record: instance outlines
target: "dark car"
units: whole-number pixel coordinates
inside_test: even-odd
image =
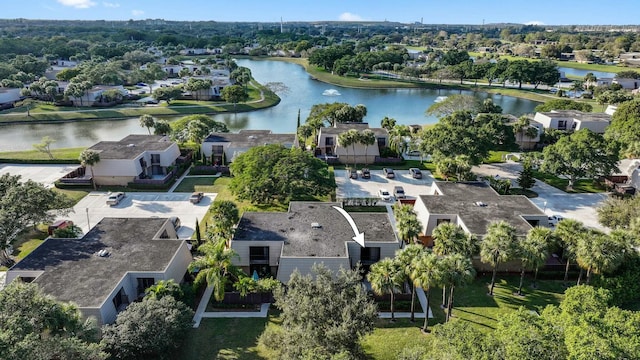
[[[192,193],[189,199],[190,202],[194,204],[197,204],[203,199],[204,195],[202,192],[195,192],[193,193]]]
[[[361,175],[363,179],[370,179],[370,170],[367,168],[362,168],[361,173],[363,174]]]
[[[406,198],[404,190],[402,186],[395,186],[393,192],[394,197],[397,199],[404,199]]]
[[[411,176],[415,179],[422,179],[422,172],[417,168],[411,168],[409,169]]]
[[[395,174],[393,170],[394,169],[388,168],[383,168],[382,171],[386,178],[395,178]]]

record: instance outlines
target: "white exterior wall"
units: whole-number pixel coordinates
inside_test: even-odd
[[[544,114],[540,113],[536,113],[533,120],[543,125],[544,128],[552,128],[557,129],[558,125],[557,119],[554,119]]]
[[[636,89],[640,86],[640,81],[639,79],[619,78],[615,78],[612,83],[616,83],[622,86],[623,89],[631,90]]]
[[[90,166],[87,167],[87,173],[91,175],[91,168],[93,168],[93,175],[96,177],[126,177],[130,176],[134,177],[138,175],[141,171],[140,165],[138,160],[124,159],[102,159],[92,167]]]
[[[169,264],[165,269],[162,279],[165,280],[173,279],[178,283],[180,283],[184,277],[189,265],[193,259],[191,253],[188,248],[186,241],[182,240],[174,240],[177,241],[181,241],[181,245]]]
[[[577,119],[573,122],[576,124],[575,131],[581,130],[584,129],[588,129],[596,133],[603,134],[608,126],[609,124],[608,122],[604,121],[598,121],[578,120]]]
[[[26,278],[36,278],[43,274],[44,272],[45,271],[29,270],[13,270],[9,269],[6,274],[5,284],[9,284],[14,280],[17,278],[21,277]]]
[[[417,218],[421,220],[420,221],[422,226],[421,230],[422,234],[426,234],[427,228],[427,221],[424,221],[429,218],[430,214],[420,196],[418,196],[415,203],[414,202],[414,206],[413,210],[416,212]]]
[[[458,221],[458,217],[457,214],[430,214],[426,220],[421,218],[419,218],[422,222],[426,224],[426,229],[424,235],[428,236],[432,236],[433,230],[438,226],[438,220],[449,220],[450,223],[461,225],[468,233],[468,231],[464,225]]]
[[[282,241],[239,241],[231,241],[231,247],[239,256],[232,259],[233,264],[237,266],[248,267],[250,266],[250,247],[269,247],[269,266],[274,267],[278,266],[284,242]]]
[[[309,257],[280,257],[280,263],[277,274],[277,280],[287,284],[292,274],[296,269],[303,275],[312,274],[312,268],[314,264],[318,263],[318,264],[322,263],[329,269],[336,271],[341,268],[346,269],[351,269],[350,261],[348,257],[334,258],[325,258],[319,257],[315,258]]]

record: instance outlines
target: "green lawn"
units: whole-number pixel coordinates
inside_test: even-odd
[[[73,205],[77,204],[81,199],[88,195],[89,191],[83,190],[77,190],[65,189],[53,188],[54,191],[61,193],[67,196],[73,200]]]
[[[16,241],[13,246],[14,250],[15,260],[19,261],[25,257],[41,244],[48,235],[46,231],[46,226],[38,226],[38,229],[30,228],[18,235],[18,239]],[[5,271],[8,269],[4,266],[0,266],[0,271]]]
[[[568,191],[571,193],[599,193],[607,191],[604,187],[590,179],[580,179],[575,183],[572,191]],[[560,190],[567,192],[568,180],[548,173],[538,171],[534,171],[534,177],[539,180],[544,182]]]
[[[213,176],[208,177],[190,177],[184,178],[180,184],[176,188],[173,192],[185,192],[189,193],[197,191],[210,193],[215,191],[214,183],[217,178]]]
[[[19,160],[23,161],[34,160],[50,160],[48,155],[42,152],[35,150],[24,150],[20,151],[0,152],[0,159],[5,160]],[[85,148],[62,148],[58,149],[52,148],[52,154],[54,157],[53,163],[56,160],[73,160],[77,161],[80,154]],[[55,146],[55,143],[52,145]]]
[[[456,290],[452,321],[467,321],[479,331],[486,332],[494,329],[498,319],[504,314],[523,306],[531,310],[540,312],[548,304],[558,305],[563,297],[564,287],[560,281],[547,280],[538,282],[539,290],[530,289],[531,278],[525,279],[524,297],[515,296],[520,277],[499,274],[494,297],[487,296],[490,275],[478,277],[471,285]],[[278,316],[272,315],[267,319],[203,319],[200,328],[191,331],[180,358],[188,360],[203,359],[277,359],[277,356],[258,344],[258,337],[266,326],[278,326]],[[429,346],[430,336],[421,333],[422,319],[412,323],[406,319],[400,319],[393,323],[386,319],[378,319],[374,332],[363,339],[362,346],[369,358],[373,359],[388,360],[396,359],[398,354],[405,348],[417,346]],[[430,321],[430,326],[444,321],[444,312],[439,307],[442,293],[440,289],[433,289],[431,297],[431,308],[435,318]]]

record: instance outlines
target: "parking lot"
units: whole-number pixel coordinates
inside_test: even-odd
[[[380,189],[384,189],[393,194],[393,190],[395,186],[403,186],[407,199],[414,199],[419,195],[429,194],[430,189],[433,179],[430,173],[422,169],[423,179],[413,179],[408,170],[394,170],[395,175],[395,179],[389,179],[385,177],[381,170],[371,170],[371,179],[363,179],[359,171],[358,179],[349,179],[347,170],[336,170],[335,175],[337,187],[336,195],[338,199],[351,198],[362,198],[379,197],[378,193]]]
[[[179,217],[182,225],[178,231],[179,238],[189,238],[195,230],[196,219],[201,220],[206,213],[211,203],[215,198],[216,194],[206,194],[200,203],[194,204],[189,202],[190,193],[155,193],[149,192],[127,193],[124,199],[117,206],[110,206],[106,204],[108,193],[104,192],[92,192],[81,200],[74,208],[73,212],[66,216],[58,219],[70,219],[86,233],[89,227],[87,221],[93,226],[105,217],[129,217],[133,218],[152,217],[157,218]]]

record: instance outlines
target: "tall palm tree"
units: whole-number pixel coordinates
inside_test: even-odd
[[[396,227],[398,231],[398,236],[407,244],[408,244],[415,240],[420,234],[422,229],[422,225],[416,214],[411,206],[398,203],[394,215],[396,222]]]
[[[535,271],[533,286],[535,288],[538,270],[541,265],[543,265],[549,256],[549,251],[551,243],[553,239],[553,232],[549,228],[537,227],[533,227],[528,233],[525,239],[518,242],[518,247],[517,251],[521,261],[522,262],[520,282],[518,291],[518,295],[522,295],[522,289],[526,269],[534,269]]]
[[[449,222],[440,223],[433,231],[432,236],[434,243],[433,250],[436,255],[443,256],[453,254],[460,254],[468,258],[470,258],[478,252],[478,243],[477,239],[474,235],[466,233],[462,227],[456,224]],[[445,309],[446,303],[446,284],[443,288],[442,302],[441,307]]]
[[[172,279],[168,280],[161,280],[156,283],[145,290],[145,296],[152,298],[159,299],[166,296],[171,296],[178,299],[184,294],[179,284]]]
[[[365,129],[360,135],[360,143],[364,145],[365,147],[365,165],[367,165],[367,161],[368,147],[375,144],[376,140],[376,136],[374,132],[373,131],[369,129]]]
[[[565,219],[558,223],[554,232],[556,236],[560,241],[563,247],[563,254],[566,260],[564,279],[565,287],[568,283],[568,274],[571,261],[575,261],[578,243],[586,236],[587,230],[581,222],[573,219]]]
[[[504,221],[491,223],[487,228],[487,232],[480,245],[480,253],[482,261],[493,266],[493,271],[489,294],[490,296],[494,296],[495,281],[498,267],[500,263],[513,258],[515,251],[515,243],[517,239],[515,232],[515,228]]]
[[[418,259],[424,251],[424,247],[422,245],[414,244],[410,244],[401,249],[396,252],[396,259],[399,265],[403,268],[405,276],[410,279],[411,291],[412,298],[411,299],[411,316],[410,318],[411,322],[415,322],[415,300],[416,288],[413,276],[415,275],[416,259]]]
[[[626,246],[625,245],[610,238],[608,235],[596,230],[590,229],[588,236],[582,239],[578,244],[576,253],[579,266],[587,270],[587,275],[586,284],[589,284],[593,273],[599,274],[615,270],[623,261],[625,257]],[[577,284],[580,285],[581,278],[579,278]]]
[[[444,257],[441,262],[443,271],[443,289],[445,284],[449,286],[450,290],[449,299],[446,312],[446,321],[448,322],[451,317],[454,301],[454,292],[456,287],[463,286],[472,282],[475,277],[476,273],[470,258],[460,254],[452,254]]]
[[[190,272],[197,272],[195,282],[200,283],[205,280],[207,285],[213,287],[213,294],[216,301],[220,301],[224,300],[225,288],[230,276],[238,279],[242,271],[232,264],[232,259],[238,256],[234,250],[225,248],[225,243],[221,241],[219,242],[206,242],[197,249],[204,255],[195,259],[189,266]]]
[[[89,167],[91,172],[92,178],[92,183],[94,190],[96,190],[96,186],[93,169],[93,166],[97,164],[100,160],[100,156],[99,152],[94,150],[86,149],[80,154],[79,159],[80,162],[83,167]]]
[[[349,152],[349,146],[350,146],[356,142],[356,138],[355,138],[353,133],[349,130],[338,135],[338,139],[337,139],[340,146],[344,147],[347,154],[347,158],[348,160]],[[354,153],[354,157],[355,159],[355,155]]]
[[[155,121],[154,117],[148,114],[144,114],[140,116],[139,121],[141,127],[146,127],[149,133],[149,136],[151,133],[150,128],[154,127],[155,125]]]
[[[405,125],[395,125],[389,132],[389,143],[390,147],[396,151],[399,156],[401,156],[406,146],[406,142],[405,138],[411,134],[409,127]]]
[[[367,275],[367,278],[374,292],[379,295],[390,294],[391,320],[393,322],[395,321],[394,308],[394,294],[399,291],[403,281],[404,273],[404,269],[396,262],[392,259],[386,258],[370,266],[370,271]]]
[[[414,280],[414,285],[423,288],[426,292],[426,299],[427,297],[425,312],[425,318],[423,328],[423,332],[428,332],[428,321],[430,306],[430,295],[432,287],[440,285],[442,280],[442,268],[441,270],[438,256],[429,251],[424,251],[416,261],[415,267],[412,276]]]
[[[206,229],[208,240],[223,239],[228,247],[230,246],[230,241],[233,235],[234,226],[239,222],[239,212],[235,203],[228,200],[221,200],[219,201],[215,201],[209,211],[212,215],[213,225]]]

